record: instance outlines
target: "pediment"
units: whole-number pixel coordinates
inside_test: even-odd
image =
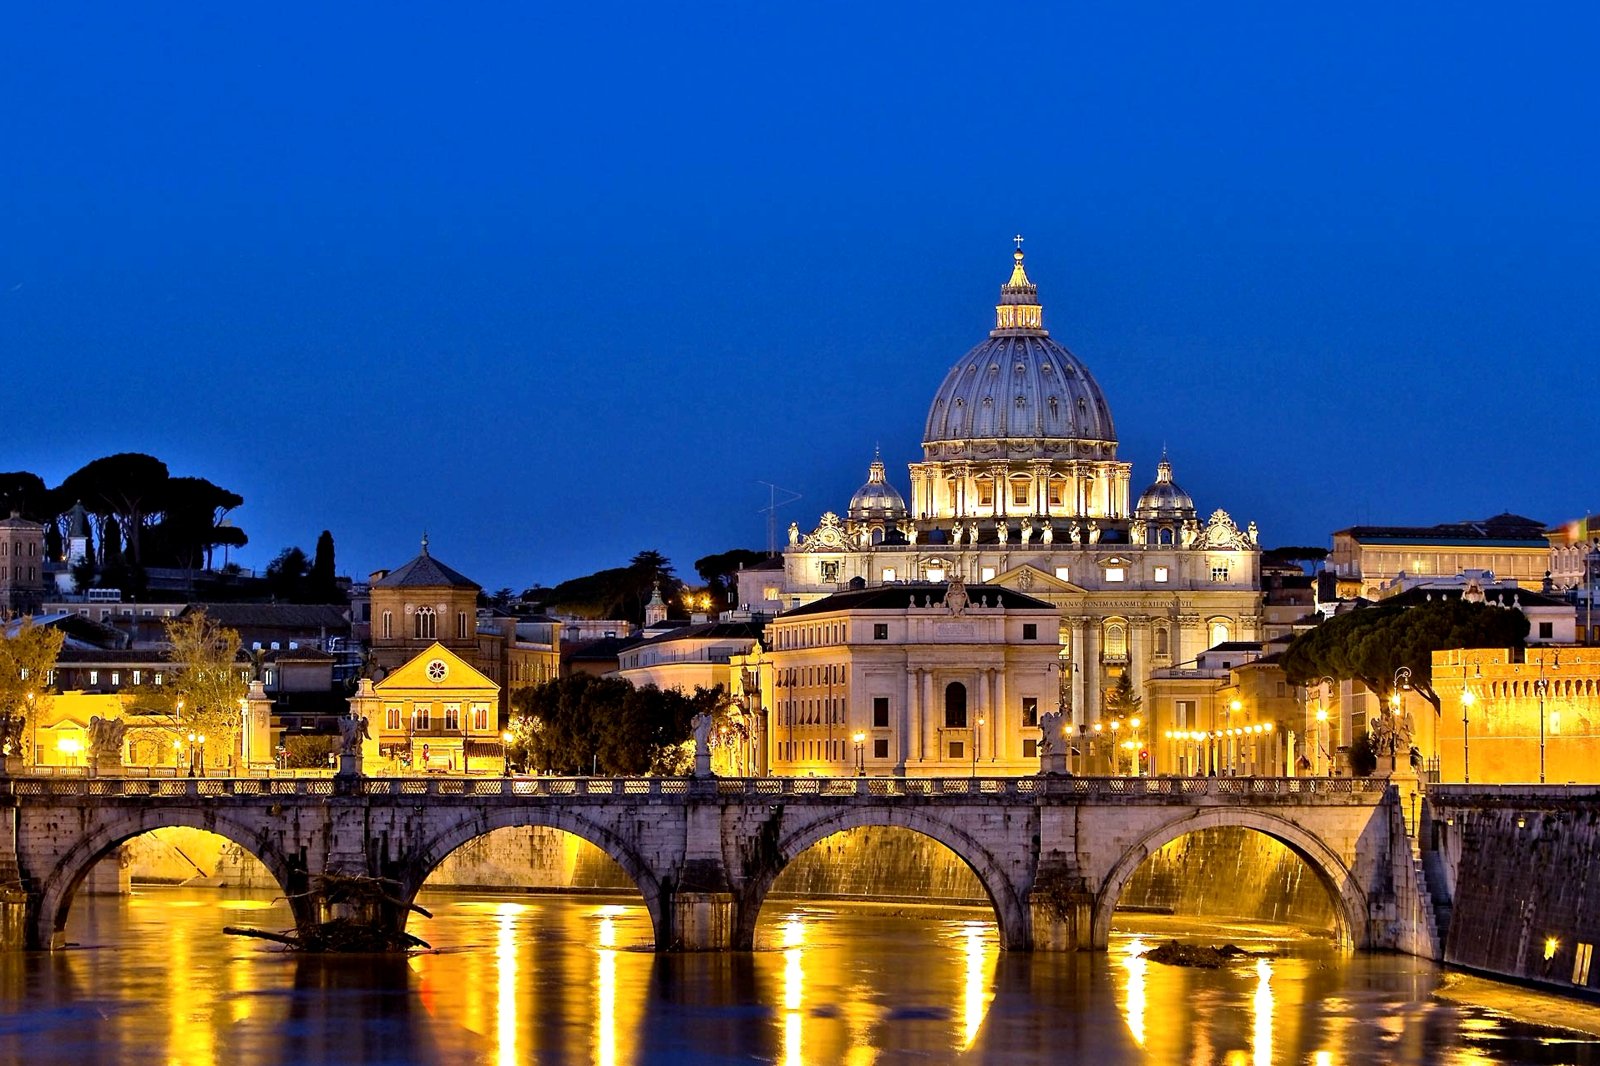
[[[1041,593],[1068,593],[1087,594],[1086,589],[1071,582],[1062,580],[1054,575],[1031,564],[1022,564],[999,574],[983,584],[1000,586],[1029,595],[1037,595]]]
[[[435,643],[400,666],[373,686],[375,693],[393,695],[401,691],[446,692],[456,693],[465,692],[499,693],[499,686],[458,655],[439,643]],[[429,671],[435,661],[444,663],[443,677],[436,680]]]

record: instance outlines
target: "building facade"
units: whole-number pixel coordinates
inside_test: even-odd
[[[1589,647],[1531,647],[1524,649],[1458,649],[1433,652],[1432,687],[1440,699],[1439,726],[1440,777],[1444,782],[1590,784],[1600,781],[1600,649]]]
[[[1087,366],[1046,331],[1036,287],[1027,277],[1019,250],[996,309],[996,324],[989,337],[956,362],[935,392],[925,425],[921,461],[910,464],[910,503],[890,482],[878,457],[842,517],[828,511],[809,534],[792,524],[780,567],[752,567],[739,573],[739,601],[752,611],[780,614],[827,597],[858,581],[870,588],[915,583],[940,584],[952,578],[1017,591],[1056,608],[1067,682],[1061,689],[1061,706],[1077,723],[1093,723],[1102,715],[1105,695],[1126,671],[1141,692],[1151,671],[1189,661],[1217,643],[1260,639],[1262,603],[1258,538],[1253,522],[1242,528],[1222,509],[1203,517],[1163,456],[1152,483],[1134,499],[1131,465],[1117,457],[1118,443],[1108,404]]]
[[[1335,532],[1326,567],[1337,575],[1340,598],[1377,598],[1389,585],[1424,579],[1448,578],[1466,571],[1486,571],[1503,580],[1510,579],[1532,592],[1540,589],[1550,565],[1550,548],[1543,523],[1517,515],[1505,513],[1478,521],[1447,523],[1428,527],[1354,526]]]
[[[0,616],[7,617],[38,612],[46,592],[44,525],[27,520],[14,511],[8,518],[0,519]]]
[[[503,773],[505,764],[497,716],[500,687],[471,665],[470,661],[436,641],[375,683],[365,678],[349,702],[350,712],[367,719],[370,739],[362,748],[363,772],[380,776],[424,772],[455,773]]]
[[[765,734],[760,740],[765,770],[776,774],[953,776],[967,774],[1029,774],[1039,772],[1039,716],[1056,708],[1059,698],[1058,613],[1053,605],[999,586],[966,586],[958,580],[939,585],[906,583],[850,590],[811,602],[768,623],[766,645],[733,661],[736,698]]]

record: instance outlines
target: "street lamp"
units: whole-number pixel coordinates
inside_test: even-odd
[[[1120,757],[1117,753],[1119,749],[1117,733],[1120,729],[1121,723],[1120,719],[1112,719],[1110,726],[1112,733],[1110,752],[1112,765],[1112,776],[1120,776]]]
[[[514,738],[511,732],[508,730],[502,732],[501,736],[502,744],[503,766],[503,774],[510,777],[511,767],[509,752],[509,747]]]
[[[864,742],[867,735],[862,731],[856,731],[853,736],[855,750],[857,777],[864,776]]]
[[[197,739],[197,734],[191,731],[188,735],[189,748],[188,751],[188,776],[195,777],[195,747]]]
[[[978,760],[981,743],[981,730],[985,724],[985,718],[979,717],[977,720],[977,728],[973,733],[972,763],[970,776],[975,778],[976,774],[976,764]]]
[[[1475,702],[1476,697],[1473,691],[1469,688],[1464,687],[1461,698],[1462,708],[1463,734],[1463,783],[1470,783],[1470,757],[1468,712]]]
[[[1544,785],[1546,779],[1545,760],[1545,700],[1548,688],[1548,681],[1543,675],[1544,665],[1541,653],[1541,677],[1534,682],[1534,686],[1539,702],[1539,782]]]
[[[205,751],[206,737],[203,733],[198,735],[199,769],[198,776],[205,776]]]

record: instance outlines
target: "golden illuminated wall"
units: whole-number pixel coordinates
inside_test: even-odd
[[[1501,649],[1438,651],[1433,656],[1433,686],[1441,698],[1439,749],[1442,781],[1459,783],[1470,774],[1471,783],[1536,783],[1540,779],[1541,724],[1546,783],[1600,783],[1600,647],[1529,648],[1524,651]]]

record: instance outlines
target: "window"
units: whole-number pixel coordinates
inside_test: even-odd
[[[952,682],[947,686],[945,694],[945,727],[950,728],[967,728],[967,690],[961,682]]]
[[[456,703],[446,703],[444,707],[444,727],[446,731],[455,732],[460,730],[460,705]]]
[[[391,611],[386,610],[382,612],[381,627],[381,634],[384,639],[392,639],[393,634],[392,629],[393,616]]]
[[[163,674],[157,671],[154,675],[154,683],[157,687],[163,685]]]
[[[776,586],[765,586],[763,590],[763,598],[767,601],[778,601],[780,594],[780,589]]]
[[[1196,701],[1179,700],[1175,702],[1174,724],[1178,730],[1186,730],[1191,722],[1198,724],[1196,712]]]
[[[873,742],[873,757],[876,759],[887,759],[889,756],[889,742],[888,738],[875,738]]]
[[[994,485],[992,480],[986,478],[977,481],[978,495],[978,505],[982,507],[993,507]]]
[[[993,581],[996,572],[994,567],[990,566],[985,566],[980,569],[980,581],[985,582]]]
[[[1022,745],[1022,753],[1024,758],[1037,758],[1039,742],[1037,739],[1024,739]]]
[[[1214,582],[1227,582],[1229,579],[1229,570],[1227,565],[1214,565],[1211,569],[1211,580]]]
[[[1025,508],[1030,502],[1029,498],[1031,485],[1029,481],[1021,480],[1011,482],[1012,496],[1012,505]]]
[[[1104,629],[1104,649],[1105,657],[1109,659],[1122,659],[1127,657],[1127,630],[1121,623],[1110,623]]]
[[[1167,583],[1169,580],[1169,568],[1165,566],[1158,566],[1154,568],[1154,581],[1157,583]]]
[[[873,703],[873,715],[872,724],[874,728],[887,728],[889,724],[889,697],[875,697]]]
[[[895,568],[890,567],[882,568],[881,575],[881,579],[883,583],[893,583],[897,581],[897,572]]]
[[[1063,581],[1070,581],[1070,568],[1066,566],[1057,566],[1054,572],[1056,579]]]
[[[89,670],[89,683],[91,686],[98,685],[98,670]]]
[[[489,730],[489,709],[487,704],[475,703],[472,707],[472,730],[482,732]]]
[[[1591,966],[1592,944],[1580,942],[1577,946],[1572,976],[1572,983],[1579,985],[1587,985]]]
[[[412,720],[412,728],[417,731],[425,731],[431,729],[431,703],[417,703],[413,709]]]
[[[945,581],[945,571],[942,565],[931,565],[926,568],[926,580],[932,583],[939,583]]]
[[[466,612],[458,612],[457,618],[458,622],[457,631],[457,635],[458,639],[467,639],[469,636],[468,617]]]
[[[1125,581],[1125,568],[1118,566],[1113,567],[1107,567],[1105,570],[1105,580],[1109,583],[1120,583]]]
[[[963,741],[951,741],[948,745],[948,757],[951,759],[960,759],[965,757],[965,746]]]
[[[437,619],[433,608],[424,606],[416,609],[414,620],[414,636],[419,639],[436,639],[437,629]]]
[[[1029,641],[1038,640],[1038,628],[1036,623],[1024,623],[1022,628],[1023,632],[1023,639]]]
[[[1023,697],[1022,704],[1023,727],[1037,727],[1039,723],[1038,702],[1037,697]]]
[[[136,686],[141,685],[142,671],[138,669],[132,670],[132,684]]]
[[[1064,482],[1053,478],[1048,487],[1048,502],[1053,507],[1061,507],[1064,503]]]
[[[1170,654],[1169,647],[1169,631],[1164,627],[1158,626],[1154,631],[1154,655],[1166,657]]]
[[[839,579],[840,563],[836,561],[824,561],[819,564],[821,579],[824,583],[836,583]]]
[[[401,728],[401,719],[402,709],[399,704],[385,704],[385,729],[398,732]]]
[[[113,671],[111,674],[111,678],[110,682],[112,687],[120,687],[120,671]]]
[[[1218,620],[1211,623],[1210,630],[1212,648],[1230,641],[1230,630],[1227,622]]]
[[[1553,623],[1549,622],[1539,622],[1539,639],[1551,639],[1553,636]]]

